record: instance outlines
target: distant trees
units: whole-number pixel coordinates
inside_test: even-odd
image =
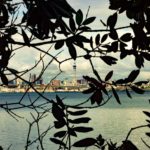
[[[72,143],[72,136],[77,136],[77,132],[89,132],[93,130],[93,128],[79,125],[82,123],[88,123],[90,119],[89,117],[81,117],[88,111],[84,108],[92,108],[99,107],[105,104],[114,96],[117,103],[121,104],[121,101],[114,86],[126,86],[126,92],[128,97],[131,98],[130,89],[139,94],[143,94],[144,90],[138,87],[147,81],[143,81],[135,82],[145,61],[150,61],[150,1],[146,0],[110,0],[110,9],[114,10],[114,13],[108,17],[107,22],[101,21],[105,29],[101,29],[95,30],[89,26],[96,20],[96,17],[92,17],[83,14],[82,10],[75,11],[66,0],[57,0],[53,1],[49,0],[21,0],[17,1],[11,0],[2,0],[0,4],[0,77],[3,85],[8,85],[8,76],[13,76],[12,80],[18,78],[22,80],[28,84],[28,88],[23,97],[16,103],[0,104],[1,108],[6,110],[13,118],[18,119],[20,116],[13,112],[13,110],[27,107],[28,108],[34,110],[37,115],[35,117],[32,113],[33,122],[29,122],[29,130],[26,142],[26,150],[36,141],[39,141],[40,149],[44,150],[43,139],[48,132],[53,127],[49,127],[45,132],[41,133],[39,129],[39,122],[50,110],[55,118],[54,127],[60,129],[65,126],[65,130],[62,130],[54,134],[54,138],[49,139],[54,143],[59,145],[59,149],[72,149],[72,147],[85,147],[94,146],[98,149],[121,150],[135,150],[137,149],[132,142],[128,140],[128,136],[120,147],[111,142],[107,142],[100,134],[97,138],[88,138]],[[52,100],[44,95],[44,90],[41,94],[35,89],[31,81],[24,78],[24,75],[28,73],[42,63],[42,68],[37,79],[38,80],[52,63],[54,60],[58,63],[60,71],[54,78],[56,78],[62,71],[61,66],[64,62],[72,59],[75,60],[81,57],[90,63],[94,77],[84,75],[84,79],[88,81],[89,85],[89,89],[85,90],[83,94],[91,94],[90,98],[81,103],[73,106],[64,104],[62,99],[58,96],[56,96],[56,100]],[[94,58],[98,58],[107,64],[111,66],[119,63],[119,60],[111,55],[114,53],[118,53],[121,59],[132,56],[134,57],[137,70],[133,70],[128,76],[123,79],[119,79],[110,83],[114,71],[111,71],[106,74],[105,79],[101,77],[93,62]],[[23,47],[29,47],[34,49],[41,53],[39,60],[32,67],[25,70],[18,70],[15,68],[11,68],[9,63],[13,56]],[[28,95],[28,90],[31,88],[41,97],[46,101],[41,104],[37,104],[38,98],[34,100],[30,100],[30,104],[25,105],[22,100],[25,95]],[[59,50],[65,45],[71,57],[61,61],[58,59],[60,51],[57,55],[52,55],[50,49],[54,48]],[[128,26],[118,27],[117,26],[118,17],[123,13],[125,13],[127,18],[133,21]],[[38,136],[34,141],[30,141],[30,133],[34,124],[37,124]],[[127,32],[120,36],[117,31],[125,28],[130,28],[134,33]],[[92,32],[96,33],[96,36],[86,37],[85,33],[90,33]],[[44,58],[45,56],[50,56],[50,61],[45,65]],[[137,127],[132,130],[142,127],[150,127],[150,120],[147,120],[147,125]],[[106,89],[107,85],[111,86],[113,96]],[[45,108],[44,106],[50,103],[53,108]],[[86,102],[91,102],[91,106],[85,107]],[[75,120],[70,120],[68,116],[75,116]],[[23,40],[17,40],[16,36],[21,36]],[[150,112],[144,112],[149,117],[150,119]],[[146,147],[150,147],[145,141],[143,141]],[[44,45],[48,46],[47,50],[41,46]],[[132,44],[131,48],[127,47],[130,42]],[[145,134],[150,137],[150,132]],[[101,34],[102,30],[106,34]],[[80,51],[82,51],[83,55],[80,55]]]

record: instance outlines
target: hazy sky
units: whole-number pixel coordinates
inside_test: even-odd
[[[89,16],[95,16],[97,17],[95,22],[90,26],[95,29],[101,28],[104,28],[100,22],[100,18],[101,19],[105,22],[107,21],[107,17],[114,12],[108,9],[109,5],[109,0],[67,0],[70,4],[75,10],[82,9],[82,10],[85,15],[90,5],[90,9]],[[126,77],[132,69],[136,69],[135,65],[134,64],[134,58],[132,57],[126,57],[128,58],[120,61],[119,61],[117,65],[113,65],[113,67],[111,67],[103,63],[100,59],[96,59],[94,62],[96,68],[103,77],[111,70],[114,70],[114,79],[116,79],[119,77]],[[19,70],[23,69],[28,68],[32,65],[34,65],[37,60],[39,59],[40,55],[37,51],[32,49],[33,48],[25,47],[22,50],[16,51],[16,53],[12,59],[9,64],[11,67],[16,68]],[[80,59],[76,61],[77,65],[77,77],[80,78],[84,75],[89,74],[87,75],[92,75],[91,66],[90,68],[89,62],[84,60],[85,59]],[[72,66],[74,62],[72,61],[68,61],[62,65],[62,70],[65,72],[57,78],[62,79],[67,78],[71,79],[73,75],[73,71]],[[55,61],[47,70],[44,75],[45,82],[46,81],[47,81],[54,77],[55,74],[59,72],[58,67],[58,65]],[[145,61],[145,67],[140,75],[139,79],[146,79],[150,78],[150,71],[149,67],[150,63]],[[118,21],[117,26],[123,26],[128,25],[129,22],[127,18],[126,18],[124,14],[119,17]],[[63,52],[58,57],[58,58],[63,59],[69,56],[67,48],[65,46],[61,49],[65,51]],[[50,49],[51,54],[55,54],[59,52],[52,48],[51,51]],[[44,59],[46,63],[52,59],[49,56]],[[40,66],[32,72],[37,73],[40,71]],[[16,35],[15,39],[18,40],[22,40],[22,38]],[[80,49],[77,49],[77,53],[80,54],[82,53]],[[126,32],[126,30],[124,30],[119,32],[119,34]],[[96,34],[91,34],[91,33],[86,36],[89,36],[94,35]],[[46,45],[45,50],[49,47],[47,46]]]

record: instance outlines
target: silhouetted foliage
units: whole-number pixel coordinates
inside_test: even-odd
[[[121,86],[125,87],[127,97],[132,98],[130,90],[131,90],[138,94],[144,94],[144,90],[140,86],[149,82],[147,81],[136,81],[142,67],[144,67],[145,61],[150,61],[150,1],[146,0],[109,0],[110,4],[109,9],[114,11],[108,18],[106,21],[100,20],[104,28],[95,30],[89,26],[97,19],[95,16],[90,16],[84,14],[80,8],[77,12],[66,0],[21,0],[17,2],[13,0],[2,0],[0,3],[0,70],[1,86],[6,86],[10,83],[9,75],[13,76],[13,80],[19,78],[27,84],[27,89],[22,98],[16,103],[0,103],[0,107],[8,112],[16,120],[20,118],[13,110],[24,108],[28,108],[34,111],[37,116],[31,113],[33,122],[27,121],[29,125],[29,129],[26,141],[25,150],[26,150],[34,143],[38,141],[40,146],[36,149],[44,150],[43,139],[52,128],[56,128],[56,133],[49,138],[53,143],[59,146],[59,149],[66,149],[70,150],[74,147],[76,148],[85,147],[95,147],[101,150],[136,150],[138,149],[131,140],[127,139],[133,130],[146,127],[150,128],[150,120],[146,120],[148,124],[132,128],[129,132],[126,138],[120,146],[115,143],[106,140],[100,135],[97,137],[87,137],[73,142],[72,137],[77,138],[79,133],[85,134],[95,129],[86,125],[92,118],[84,116],[88,112],[88,108],[95,108],[106,104],[110,100],[112,96],[115,97],[117,103],[121,105],[121,99],[116,88],[117,86]],[[83,75],[83,77],[88,83],[88,89],[84,90],[82,94],[90,94],[89,98],[83,102],[75,105],[69,105],[64,103],[63,99],[56,95],[56,100],[52,100],[44,95],[45,89],[40,93],[34,86],[34,83],[42,76],[54,60],[58,63],[61,75],[62,72],[61,67],[64,62],[70,60],[76,61],[79,58],[83,58],[84,60],[89,62],[93,72],[93,76]],[[127,77],[112,81],[115,70],[109,70],[104,79],[101,77],[100,73],[96,68],[94,64],[94,59],[97,58],[108,66],[112,66],[116,64],[121,60],[133,56],[134,58],[137,69],[132,71]],[[41,53],[39,60],[31,68],[24,70],[18,70],[15,68],[10,68],[10,61],[16,52],[23,47],[32,48]],[[46,117],[46,114],[51,112],[55,120],[54,122],[49,122],[54,125],[49,127],[41,134],[39,126],[40,120]],[[37,79],[33,81],[25,79],[23,75],[30,73],[30,71],[37,67],[41,63],[43,67]],[[133,21],[128,25],[130,26],[117,27],[118,19],[123,12],[128,19]],[[58,56],[65,45],[69,53],[70,57],[59,61]],[[30,138],[32,128],[35,124],[37,125],[38,137],[32,141]],[[30,88],[40,96],[33,101],[28,94]],[[21,101],[25,95],[28,95],[31,104],[26,105]],[[122,35],[118,34],[118,30],[130,28],[133,33],[127,31]],[[56,51],[58,49],[58,54],[53,56],[49,51],[53,45]],[[43,58],[48,55],[51,59],[47,65],[45,64]],[[45,100],[42,105],[36,103],[40,97]],[[89,38],[85,33],[90,33],[92,32],[97,33]],[[144,114],[150,119],[150,113],[144,110]],[[41,47],[48,44],[49,48],[48,51]],[[113,54],[119,53],[120,58],[116,58]],[[144,140],[142,140],[146,147],[150,147]],[[21,36],[22,40],[17,40],[16,36]],[[146,132],[146,136],[150,137],[150,132]],[[90,101],[91,105],[89,106],[84,105]],[[112,92],[109,93],[108,86],[110,86]],[[82,56],[80,52],[81,51],[85,53]],[[0,150],[4,150],[3,149],[0,145]],[[130,42],[132,46],[128,47]],[[101,33],[103,30],[104,34]]]

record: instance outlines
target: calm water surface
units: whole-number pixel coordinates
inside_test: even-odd
[[[131,128],[136,126],[145,124],[146,116],[141,112],[150,110],[150,105],[148,101],[150,93],[148,90],[144,95],[139,95],[132,93],[133,99],[127,98],[125,92],[121,91],[123,92],[119,92],[120,100],[121,98],[122,105],[117,104],[113,97],[105,106],[95,109],[89,110],[87,116],[93,118],[87,126],[92,126],[94,129],[94,131],[88,133],[88,136],[86,133],[86,137],[95,137],[99,135],[97,134],[102,134],[104,138],[108,140],[112,139],[113,142],[117,142],[121,143],[125,138],[128,132]],[[15,112],[25,118],[18,121],[18,122],[8,115],[4,110],[0,110],[0,143],[5,149],[12,144],[10,150],[24,150],[24,147],[26,140],[28,129],[28,124],[26,120],[32,121],[29,109],[22,109],[15,111]],[[135,131],[131,134],[130,138],[133,140],[134,144],[138,146],[142,150],[148,150],[141,141],[141,136],[150,145],[150,140],[145,136],[145,132],[149,129],[142,129]],[[65,93],[57,93],[61,98],[66,97],[65,102],[71,104],[76,104],[84,101],[86,96],[81,93]],[[23,93],[0,93],[0,103],[13,102],[17,102],[21,97]],[[50,142],[49,138],[52,137],[56,130],[52,129],[45,138],[44,143],[45,150],[58,149],[55,145]],[[52,122],[54,120],[50,114],[48,117],[42,120],[40,125],[41,131],[44,131],[49,125],[53,125]],[[56,93],[47,93],[44,95],[51,99],[55,98]],[[33,129],[31,134],[33,139],[37,137],[36,130]],[[37,94],[33,93],[30,93],[31,99],[33,100],[37,98]],[[30,102],[27,96],[22,100],[26,104]],[[29,149],[36,149],[37,143],[36,143]],[[85,137],[85,135],[80,134],[80,138]],[[39,102],[43,102],[43,99],[40,99]],[[74,140],[78,140],[76,137]]]

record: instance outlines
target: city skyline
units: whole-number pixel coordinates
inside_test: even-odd
[[[68,2],[76,9],[74,10],[82,9],[82,10],[85,16],[86,15],[89,5],[90,7],[89,16],[95,16],[97,17],[94,23],[90,24],[93,29],[104,28],[101,22],[100,23],[100,19],[106,22],[109,15],[113,13],[113,11],[106,8],[110,7],[109,6],[109,1],[99,1],[95,0],[91,3],[90,4],[90,0],[87,0],[86,3],[78,0],[68,0]],[[103,61],[99,59],[95,59],[94,61],[95,63],[95,67],[99,72],[102,77],[106,77],[105,76],[110,70],[114,70],[114,74],[113,79],[116,80],[119,78],[123,78],[127,76],[132,70],[133,69],[137,69],[135,65],[135,61],[134,57],[131,56],[119,61],[119,63],[115,65],[111,66],[106,65]],[[28,69],[32,66],[39,60],[40,56],[39,52],[36,51],[31,48],[26,46],[17,52],[11,59],[9,63],[10,67],[11,67],[20,71],[25,70],[23,69]],[[76,60],[77,70],[77,78],[79,78],[83,76],[84,75],[89,74],[89,76],[93,76],[92,69],[89,64],[90,63],[81,58]],[[58,79],[62,79],[67,78],[71,79],[72,78],[74,74],[72,66],[73,66],[74,62],[73,60],[69,60],[71,61],[67,61],[62,64],[61,68],[63,72],[62,74],[58,76]],[[55,61],[53,61],[53,62],[43,75],[43,79],[46,81],[51,80],[59,71],[59,64]],[[53,46],[50,52],[50,53],[54,56],[61,51],[64,51],[58,55],[59,60],[63,60],[68,57],[70,57],[66,45],[64,45],[64,46],[60,51],[56,51]],[[141,72],[138,78],[138,80],[149,79],[150,75],[149,62],[145,61],[144,68],[141,69]],[[119,19],[117,23],[117,26],[123,26],[127,25],[129,21],[124,16],[124,12],[123,14]],[[35,72],[37,74],[39,73],[42,67],[42,64],[37,67],[31,73]],[[23,40],[21,36],[17,35],[17,37],[15,34],[15,37],[16,41],[21,41]],[[44,59],[45,64],[49,62],[51,58],[47,56]],[[128,30],[126,29],[118,32],[120,36]],[[91,35],[95,36],[97,34],[90,34],[92,33],[86,35],[90,38]],[[44,46],[45,51],[46,50],[48,49],[48,45]],[[77,51],[80,51],[80,55],[82,52],[77,46]],[[28,74],[24,77],[28,79],[29,75],[30,74]],[[119,59],[119,55],[115,55],[115,57]],[[130,47],[131,43],[127,43],[129,44]],[[103,35],[103,33],[100,34]]]

